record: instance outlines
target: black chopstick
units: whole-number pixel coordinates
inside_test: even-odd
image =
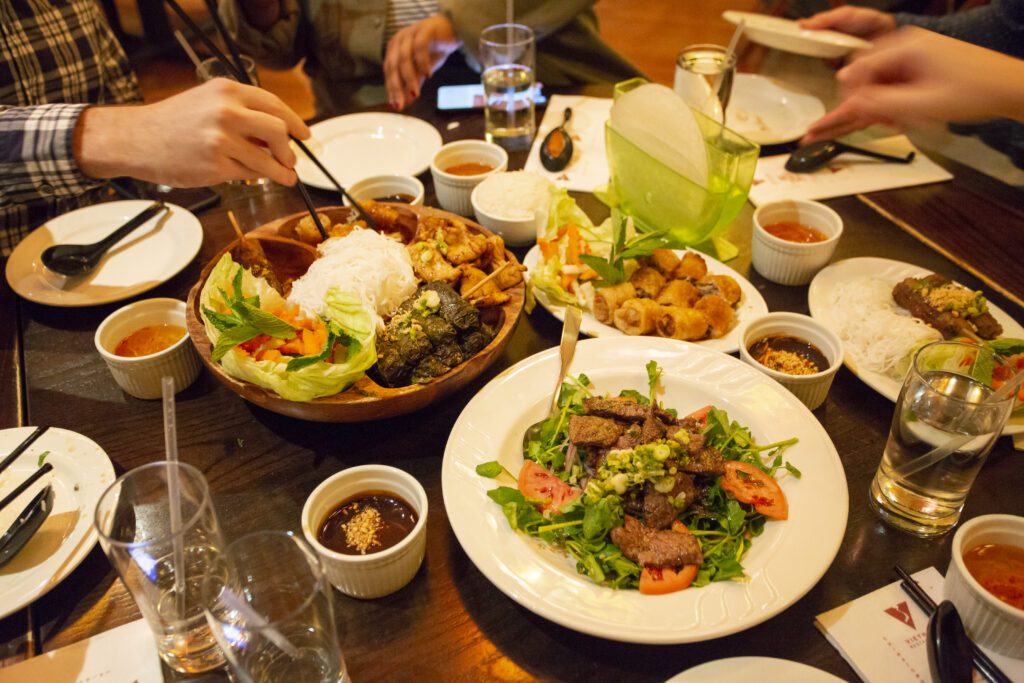
[[[34,472],[23,482],[10,493],[0,501],[0,511],[8,505],[29,487],[44,475],[53,469],[52,463],[45,463]]]
[[[0,472],[2,472],[18,457],[49,429],[49,426],[39,426],[0,462]]]
[[[211,18],[218,33],[229,50],[232,60],[239,72],[247,73],[245,64],[234,42],[220,18],[217,6],[216,0],[206,0],[206,5],[211,16]]]
[[[298,181],[296,185],[318,230],[324,240],[328,240],[328,235],[321,222],[315,207],[309,194],[304,185],[301,181]]]
[[[249,85],[253,85],[252,81],[245,69],[239,55],[237,65],[229,61],[227,57],[179,5],[175,0],[164,0],[172,9],[195,36],[202,41],[207,48],[236,78],[239,82]],[[328,179],[336,188],[343,198],[347,198],[360,217],[374,230],[380,229],[375,220],[362,206],[355,198],[351,196],[322,163],[302,141],[290,135],[291,139],[309,159]],[[231,37],[219,21],[219,16],[214,22],[222,32],[222,37],[232,54],[237,54],[237,50]]]
[[[932,599],[909,573],[897,564],[894,569],[901,579],[901,587],[922,610],[930,617],[937,607]],[[974,666],[984,677],[993,683],[1013,683],[1006,675],[972,640],[971,642],[972,658]]]

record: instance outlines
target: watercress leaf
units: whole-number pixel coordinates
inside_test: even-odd
[[[39,455],[37,463],[37,467],[42,467],[47,457],[51,453],[48,449]]]
[[[801,478],[802,474],[800,470],[795,466],[791,463],[787,461],[783,465],[786,470],[792,475],[797,478]]]
[[[476,466],[475,470],[478,475],[489,478],[494,478],[500,475],[504,470],[503,466],[498,461],[489,461],[491,462],[482,463]]]
[[[577,380],[579,384],[585,387],[590,386],[591,382],[587,375],[580,373],[578,376]]]
[[[647,372],[648,378],[650,404],[654,404],[659,379],[662,371],[655,360],[650,360],[645,367]]]
[[[745,524],[746,518],[746,513],[738,502],[733,499],[729,499],[726,504],[726,517],[724,525],[726,530],[732,535],[740,534]]]
[[[744,571],[742,565],[732,557],[727,557],[716,562],[715,567],[714,581],[722,581],[737,578],[744,576]]]
[[[516,488],[501,486],[487,491],[488,497],[498,504],[503,506],[509,503],[521,503],[526,504],[525,496]]]
[[[259,330],[252,326],[247,324],[243,324],[227,330],[222,333],[215,343],[211,353],[211,357],[214,362],[221,360],[230,350],[240,344],[251,340],[260,334]]]

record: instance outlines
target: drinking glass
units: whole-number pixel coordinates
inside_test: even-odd
[[[968,343],[939,341],[926,345],[917,352],[902,386],[882,459],[870,488],[870,504],[883,520],[898,528],[920,536],[935,536],[948,532],[958,522],[962,508],[975,478],[1005,425],[1013,404],[1013,395],[1001,401],[988,400],[994,392],[992,385],[993,368],[1006,362],[989,348]]]
[[[485,138],[510,150],[528,149],[535,132],[534,74],[535,68],[535,41],[533,31],[527,26],[508,23],[488,27],[480,35],[480,59],[485,97]]]
[[[674,91],[692,108],[721,123],[725,122],[725,113],[729,100],[735,73],[736,57],[725,47],[709,44],[699,44],[687,47],[677,57],[674,81]]]
[[[201,67],[196,70],[197,79],[202,83],[220,77],[236,80],[234,73],[216,57],[211,57],[202,60]],[[242,61],[250,80],[253,85],[259,86],[260,82],[255,61],[247,55],[240,55]]]
[[[345,666],[337,639],[331,591],[318,557],[305,541],[290,532],[257,532],[243,537],[230,544],[208,570],[203,588],[207,620],[234,673],[242,683],[273,683],[284,681],[311,683],[335,683],[348,680]]]
[[[96,507],[95,522],[101,545],[153,631],[160,655],[170,668],[183,673],[197,673],[223,666],[224,658],[206,623],[201,602],[202,580],[207,569],[224,545],[206,481],[199,470],[185,463],[155,462],[135,469],[121,476],[102,495]],[[169,490],[177,480],[180,514],[173,510]]]

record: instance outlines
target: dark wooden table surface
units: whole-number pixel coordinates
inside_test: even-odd
[[[867,508],[867,489],[882,454],[893,406],[845,369],[840,370],[826,403],[814,413],[836,445],[846,469],[850,498],[849,523],[839,552],[827,574],[796,604],[762,625],[726,638],[680,646],[640,646],[601,640],[549,623],[504,596],[477,571],[451,533],[439,486],[442,455],[449,431],[466,403],[486,382],[509,365],[557,343],[561,325],[541,308],[521,320],[503,357],[475,383],[441,403],[408,416],[364,424],[336,425],[301,422],[257,409],[236,397],[206,373],[177,398],[181,458],[202,470],[213,489],[216,508],[228,539],[259,529],[297,529],[304,499],[320,481],[343,468],[366,463],[387,463],[409,471],[425,485],[431,504],[426,561],[413,582],[394,596],[363,602],[335,593],[344,654],[353,680],[661,680],[704,661],[739,655],[775,656],[803,662],[852,680],[855,673],[814,627],[814,616],[892,581],[895,562],[913,571],[932,565],[944,572],[949,560],[950,536],[924,541],[886,528]],[[115,384],[92,342],[98,322],[121,304],[83,309],[56,309],[20,301],[0,285],[0,379],[0,427],[47,423],[84,433],[106,449],[119,474],[162,457],[161,404],[127,397]],[[98,546],[75,572],[31,608],[46,650],[61,647],[140,617]],[[959,165],[945,162],[956,175],[952,183],[871,195],[897,217],[905,210],[957,232],[1002,219],[1024,200],[1024,195]],[[902,260],[945,273],[969,285],[981,287],[976,277],[922,244],[854,197],[827,202],[845,219],[845,231],[834,259],[875,255]],[[225,191],[223,204],[201,216],[206,236],[201,255],[179,275],[146,295],[184,298],[205,263],[232,236],[224,212],[232,208],[247,229],[300,208],[296,192],[273,186],[264,192]],[[1024,456],[1002,437],[980,475],[965,508],[966,518],[988,513],[1024,513]],[[749,267],[751,206],[747,205],[727,235],[740,247],[740,255],[729,264],[761,290],[771,310],[807,311],[806,288],[770,284]],[[420,114],[437,125],[446,140],[481,136],[480,115],[441,115],[424,109]],[[0,658],[14,658],[25,649],[26,611],[0,621]],[[967,242],[962,257],[983,265],[989,245]],[[590,196],[579,201],[593,218],[602,219],[607,210]],[[990,299],[1024,322],[1024,311],[995,293]],[[25,377],[24,416],[18,412],[18,368]],[[960,210],[969,199],[975,210],[966,215]],[[324,193],[317,201],[333,203]]]

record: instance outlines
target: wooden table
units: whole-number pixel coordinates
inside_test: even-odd
[[[796,604],[762,625],[726,638],[682,646],[637,646],[588,637],[545,621],[504,596],[477,571],[451,533],[439,486],[442,454],[450,429],[468,400],[490,379],[509,365],[557,343],[561,325],[541,308],[521,321],[504,356],[474,384],[440,404],[405,417],[364,424],[336,425],[299,422],[254,408],[223,388],[207,372],[177,398],[181,458],[202,470],[213,489],[216,507],[228,539],[259,529],[298,529],[302,502],[319,482],[343,468],[366,463],[387,463],[409,471],[423,483],[431,502],[427,555],[423,569],[407,588],[383,600],[359,601],[334,593],[344,652],[353,680],[660,680],[704,661],[739,655],[775,656],[800,661],[852,680],[857,676],[813,625],[815,615],[891,582],[895,562],[914,572],[928,566],[947,569],[951,536],[923,541],[885,527],[867,507],[867,489],[881,456],[894,406],[842,368],[824,405],[814,413],[832,438],[846,468],[850,502],[849,521],[842,547],[827,574]],[[163,447],[160,403],[129,398],[117,388],[93,344],[94,329],[117,305],[75,310],[50,308],[15,300],[3,284],[0,290],[3,393],[0,414],[4,427],[17,425],[12,362],[26,377],[25,424],[53,424],[88,435],[106,450],[119,473],[161,458]],[[138,611],[98,547],[70,577],[32,607],[47,651],[139,618]],[[971,230],[953,210],[969,199],[978,210],[969,221],[995,221],[1024,200],[1020,193],[955,164],[948,164],[957,178],[951,183],[872,195],[896,215],[929,205],[928,219],[947,223],[950,230]],[[978,288],[978,280],[907,234],[853,197],[828,202],[844,218],[846,229],[835,257],[879,256],[914,262]],[[205,263],[232,236],[224,212],[232,208],[247,228],[301,208],[295,192],[274,187],[263,194],[226,193],[223,204],[201,216],[206,235],[201,255],[181,274],[146,295],[184,298]],[[1004,437],[997,445],[966,503],[965,518],[996,512],[1024,513],[1022,457]],[[750,206],[746,207],[727,235],[741,248],[731,265],[761,290],[771,309],[807,312],[806,288],[772,285],[750,268]],[[479,115],[441,115],[421,111],[449,139],[481,136]],[[24,649],[25,611],[0,621],[0,655],[11,657]],[[579,201],[595,219],[607,211],[590,196]],[[996,294],[990,298],[1021,321],[1024,311]],[[978,244],[972,258],[983,259],[986,246]]]

